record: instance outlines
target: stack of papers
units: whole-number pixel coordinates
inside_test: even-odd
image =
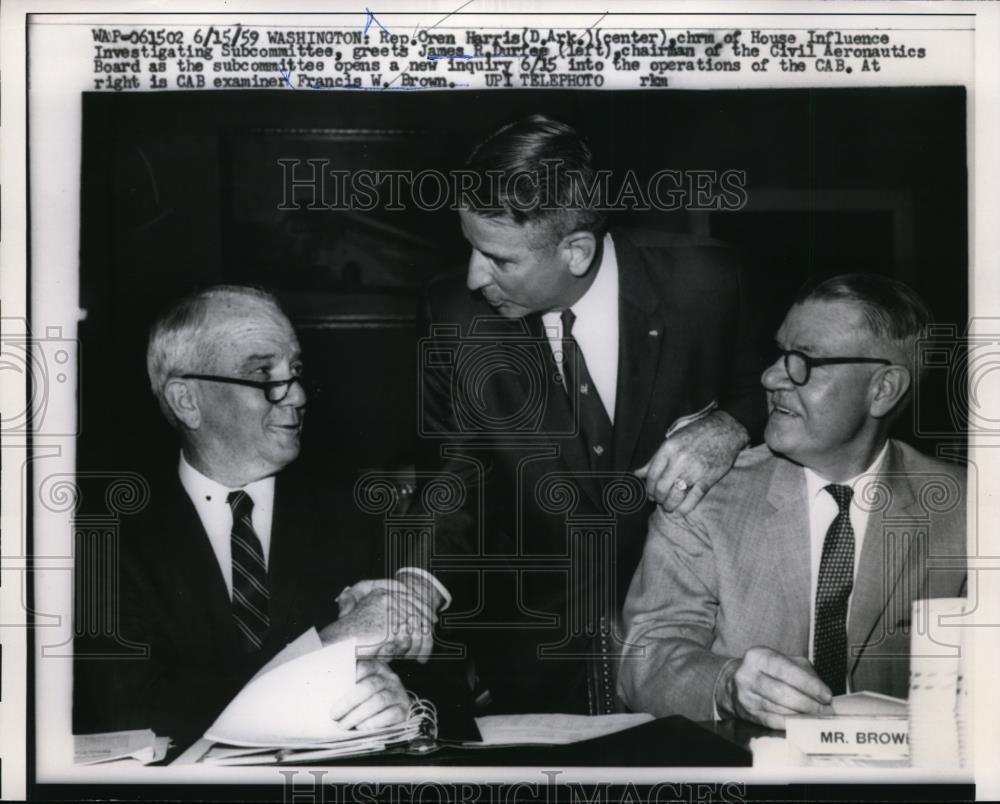
[[[413,702],[409,719],[392,726],[362,731],[344,728],[330,716],[332,705],[356,686],[356,643],[351,639],[323,647],[314,631],[310,631],[289,645],[254,676],[229,704],[205,734],[204,745],[214,744],[208,750],[181,760],[220,765],[237,765],[308,761],[377,752],[404,744],[419,750],[413,743],[436,732],[436,713],[428,702]]]
[[[912,619],[909,702],[910,720],[911,759],[914,767],[960,767],[963,763],[959,735],[959,682],[962,628],[955,623],[965,612],[966,598],[938,598],[914,601]],[[963,720],[968,716],[969,700],[962,708]],[[963,727],[962,747],[965,746],[968,730]]]
[[[145,765],[162,759],[166,756],[170,742],[169,737],[158,737],[150,730],[138,730],[74,735],[74,763],[87,765],[120,760],[133,760]]]
[[[350,640],[312,650],[319,638],[308,632],[291,644],[255,675],[235,697],[204,735],[213,742],[246,747],[299,747],[347,737],[357,733],[342,728],[329,714],[332,704],[340,697],[354,688],[356,675],[355,642]]]

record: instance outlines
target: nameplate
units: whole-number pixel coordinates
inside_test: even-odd
[[[909,718],[896,716],[834,716],[821,717],[794,716],[786,718],[786,737],[791,744],[807,755],[847,755],[877,759],[907,759],[909,755]]]

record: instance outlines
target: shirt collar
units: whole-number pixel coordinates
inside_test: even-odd
[[[189,464],[182,450],[180,454],[178,473],[182,486],[193,501],[219,502],[226,503],[229,493],[238,489],[229,488],[206,476]],[[256,506],[270,507],[273,501],[274,485],[274,477],[270,476],[247,484],[239,489],[249,495]]]
[[[866,470],[845,481],[835,484],[850,486],[855,492],[856,497],[859,489],[857,484],[861,481],[865,484],[874,481],[877,474],[886,455],[888,447],[888,441],[886,441],[879,453]],[[810,501],[816,500],[823,491],[831,482],[821,477],[811,469],[803,466],[805,475],[807,488],[807,496]]]

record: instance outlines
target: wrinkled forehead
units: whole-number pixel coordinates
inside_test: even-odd
[[[277,308],[261,300],[237,297],[227,297],[215,301],[210,310],[207,326],[202,329],[201,338],[203,348],[217,356],[231,356],[237,363],[250,353],[274,354],[276,358],[290,358],[298,355],[300,346],[289,319]]]
[[[858,304],[845,300],[807,300],[791,307],[778,331],[776,339],[781,347],[809,352],[833,354],[839,350],[849,348],[858,349],[872,346],[876,338],[867,325],[862,309]]]
[[[463,209],[459,212],[463,234],[474,247],[484,250],[507,249],[517,252],[522,251],[542,250],[552,247],[554,238],[549,225],[541,220],[518,223],[507,215],[487,216],[467,209]]]

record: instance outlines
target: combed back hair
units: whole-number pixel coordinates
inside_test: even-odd
[[[908,286],[900,281],[876,274],[852,273],[833,277],[815,284],[806,285],[797,295],[796,304],[808,301],[851,301],[860,306],[867,328],[872,335],[894,346],[906,358],[903,364],[910,372],[912,382],[916,382],[919,369],[917,357],[917,341],[926,337],[934,318],[929,308],[920,296]]]
[[[215,355],[213,331],[227,322],[227,303],[250,299],[284,316],[276,297],[260,288],[234,285],[217,285],[189,295],[175,303],[158,317],[151,329],[147,349],[147,370],[152,390],[164,415],[173,426],[179,425],[165,400],[165,389],[168,381],[185,373],[200,373]]]
[[[554,243],[573,231],[590,231],[598,238],[603,237],[607,224],[602,186],[594,169],[591,149],[581,135],[571,126],[540,114],[536,114],[502,127],[477,145],[468,158],[466,168],[478,175],[479,185],[467,200],[472,211],[485,217],[507,217],[519,225],[536,224],[539,235]]]

